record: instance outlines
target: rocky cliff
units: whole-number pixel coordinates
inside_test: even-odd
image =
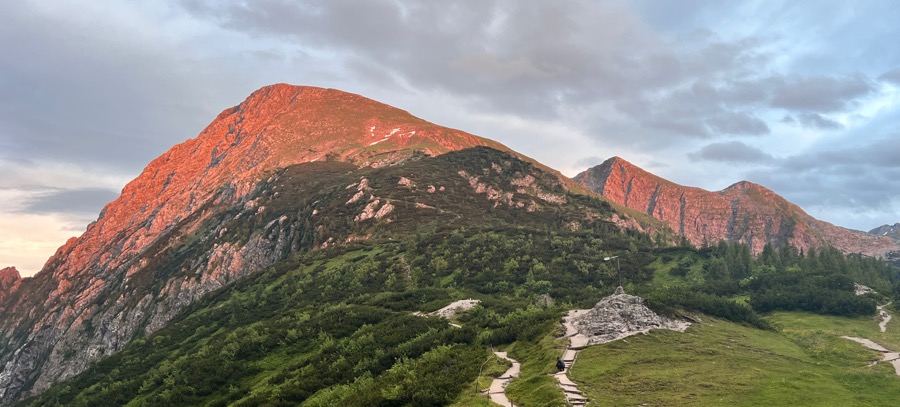
[[[278,170],[298,163],[321,162],[333,173],[365,166],[378,167],[475,146],[485,146],[509,150],[498,143],[421,120],[401,110],[355,95],[336,90],[275,84],[256,91],[241,104],[222,112],[199,136],[178,145],[151,162],[141,174],[124,188],[120,197],[107,205],[82,236],[68,240],[33,278],[18,280],[18,273],[6,268],[0,275],[0,375],[0,403],[44,390],[52,383],[78,373],[100,357],[118,351],[133,338],[160,329],[186,305],[242,276],[272,264],[303,245],[310,245],[308,221],[278,215],[258,202],[273,191],[260,189],[261,182],[274,189]],[[227,229],[237,218],[255,216],[267,222],[241,230]],[[371,217],[383,216],[386,206],[375,203]],[[306,197],[316,194],[315,182],[305,188]],[[359,204],[369,206],[368,195]],[[358,186],[360,194],[369,190]]]
[[[746,181],[739,182],[717,192],[679,185],[654,175],[618,157],[614,157],[600,165],[576,175],[575,181],[613,201],[666,222],[670,227],[696,245],[724,240],[739,241],[750,245],[754,253],[760,253],[767,242],[776,245],[789,244],[803,250],[831,245],[846,253],[860,253],[873,256],[883,256],[899,246],[890,238],[873,236],[867,233],[845,229],[814,218],[795,205],[765,187]]]

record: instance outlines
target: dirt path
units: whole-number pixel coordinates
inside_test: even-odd
[[[565,336],[570,341],[562,357],[565,368],[554,376],[558,382],[558,386],[564,392],[567,402],[574,407],[578,407],[585,406],[589,401],[580,390],[578,390],[577,385],[569,379],[568,374],[577,357],[578,351],[589,345],[589,340],[586,336],[579,334],[572,322],[572,318],[589,310],[571,310],[563,319],[563,325],[566,331]]]
[[[886,332],[887,325],[892,318],[891,314],[884,309],[888,306],[893,302],[888,302],[887,304],[881,305],[877,307],[881,321],[879,324],[880,330],[882,332]]]
[[[891,363],[895,369],[895,373],[900,377],[900,353],[892,351],[868,339],[857,337],[843,336],[840,338],[851,340],[860,344],[869,349],[882,353],[883,355],[882,361]]]
[[[842,336],[841,338],[850,340],[858,343],[869,349],[882,353],[883,356],[881,361],[890,363],[894,366],[896,375],[900,376],[900,353],[888,349],[883,346],[876,343],[870,339],[850,336]],[[889,302],[885,304],[877,306],[878,313],[881,319],[879,326],[881,332],[886,332],[886,328],[892,317],[892,315],[884,309],[893,302]],[[874,365],[879,361],[875,361],[870,365]]]
[[[493,352],[498,357],[509,361],[512,363],[512,367],[510,368],[498,378],[493,380],[487,392],[492,402],[507,407],[516,407],[507,397],[505,393],[505,389],[513,378],[520,376],[521,366],[519,362],[509,357],[506,352]]]

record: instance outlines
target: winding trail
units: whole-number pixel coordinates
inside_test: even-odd
[[[889,350],[882,346],[868,339],[848,336],[843,336],[840,338],[851,340],[860,344],[869,349],[882,353],[883,355],[882,361],[891,363],[895,369],[895,373],[900,377],[900,353]]]
[[[876,343],[870,339],[850,336],[841,336],[841,338],[850,340],[858,343],[869,349],[879,352],[883,354],[881,361],[891,363],[895,370],[896,375],[900,377],[900,352],[893,351],[888,349],[883,346]],[[889,302],[885,304],[877,306],[878,311],[881,319],[879,326],[881,332],[886,332],[886,328],[892,317],[892,315],[884,309],[893,302]],[[877,363],[877,361],[870,364],[873,365]]]
[[[880,331],[882,332],[886,332],[886,327],[889,322],[892,318],[892,315],[885,310],[885,307],[893,303],[889,302],[883,305],[877,306],[878,311],[881,318],[881,322],[879,323]]]
[[[493,380],[487,392],[492,402],[507,407],[516,407],[507,397],[505,393],[505,389],[514,377],[518,377],[521,371],[521,366],[519,362],[507,356],[507,352],[493,352],[498,357],[509,361],[512,363],[512,367],[510,368],[498,378]]]
[[[561,359],[564,363],[565,368],[554,375],[558,383],[558,387],[564,392],[567,402],[574,407],[581,407],[586,405],[589,400],[577,387],[575,383],[569,379],[568,374],[577,357],[578,351],[585,348],[589,343],[589,338],[584,335],[579,333],[572,322],[572,318],[590,310],[571,310],[563,319],[563,325],[566,331],[563,337],[568,338],[569,343]]]

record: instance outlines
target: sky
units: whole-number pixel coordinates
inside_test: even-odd
[[[865,230],[900,220],[900,47],[890,45],[900,37],[900,8],[890,1],[771,1],[627,0],[546,1],[526,0],[433,1],[335,0],[324,2],[275,0],[234,1],[160,0],[149,2],[98,0],[82,2],[24,0],[4,2],[0,25],[0,266],[17,266],[24,276],[32,274],[70,237],[77,236],[146,164],[175,144],[196,136],[221,111],[239,103],[254,90],[274,82],[327,87],[357,93],[400,108],[427,120],[496,140],[572,176],[615,155],[679,184],[718,190],[743,179],[762,184],[804,208],[811,215],[844,227]]]

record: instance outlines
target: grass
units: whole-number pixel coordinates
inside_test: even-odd
[[[666,262],[660,256],[650,265],[654,270],[652,284],[655,286],[660,287],[671,286],[679,284],[683,282],[683,278],[673,276],[668,272],[677,265],[677,259],[672,261]]]
[[[659,256],[650,266],[654,270],[653,275],[652,285],[656,287],[671,287],[686,284],[688,281],[686,277],[677,276],[670,273],[679,263],[680,257],[676,257],[666,262],[663,256]],[[696,260],[690,266],[690,275],[700,275],[704,262],[701,260]]]
[[[555,340],[559,333],[555,328],[536,343],[524,342],[517,342],[507,349],[509,356],[521,362],[522,369],[520,377],[512,381],[507,388],[507,395],[514,404],[521,407],[538,406],[566,406],[565,400],[562,392],[557,385],[556,379],[551,375],[556,372],[555,366],[556,358],[562,355],[564,348],[563,342]]]
[[[521,374],[510,383],[506,390],[507,397],[517,406],[523,407],[538,406],[567,406],[562,392],[557,386],[557,381],[550,375],[556,372],[555,366],[556,358],[562,354],[565,346],[563,342],[555,339],[559,333],[556,329],[552,329],[536,342],[517,341],[505,348],[509,356],[521,363]],[[493,377],[497,377],[507,370],[511,363],[494,358],[485,364],[485,370],[478,384],[480,389],[484,389],[489,386]],[[464,391],[451,407],[481,407],[496,406],[484,395],[476,394],[472,391]]]
[[[877,316],[850,318],[844,318],[796,312],[778,312],[773,314],[768,318],[778,326],[785,335],[792,338],[800,338],[814,334],[827,335],[836,337],[845,336],[857,336],[870,339],[892,350],[900,350],[900,321],[896,315],[887,325],[887,329],[885,333],[879,331]]]
[[[784,328],[779,332],[764,331],[724,321],[709,319],[684,333],[661,331],[587,349],[581,352],[572,372],[572,377],[597,406],[639,405],[690,406],[776,406],[783,405],[806,406],[894,406],[900,395],[900,378],[895,375],[891,366],[881,363],[871,368],[866,365],[877,356],[854,342],[842,339],[839,335],[859,335],[883,342],[890,348],[899,336],[896,327],[880,337],[876,321],[868,318],[847,318],[822,316],[803,313],[776,313],[769,318]]]

